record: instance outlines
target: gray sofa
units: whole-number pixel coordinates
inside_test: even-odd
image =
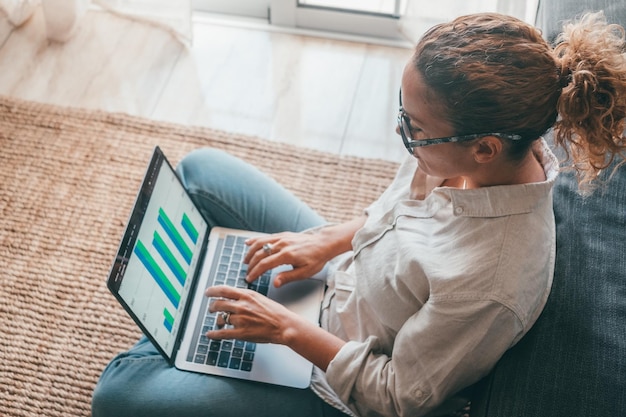
[[[529,333],[501,359],[491,374],[475,387],[471,408],[471,417],[615,417],[626,416],[626,166],[621,166],[612,178],[608,179],[609,169],[602,175],[607,184],[585,200],[577,194],[575,180],[571,174],[561,174],[554,191],[554,202],[557,230],[557,258],[553,288],[544,312]],[[626,27],[626,2],[622,0],[607,1],[545,0],[540,3],[537,24],[552,41],[562,26],[562,22],[586,11],[604,10],[608,20]]]

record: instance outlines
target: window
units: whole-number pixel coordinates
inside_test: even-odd
[[[429,27],[436,23],[450,19],[458,15],[483,11],[498,11],[516,16],[533,23],[538,0],[438,0],[434,3],[430,0],[193,0],[194,9],[208,12],[242,16],[264,19],[272,25],[289,28],[329,32],[347,35],[358,35],[390,40],[404,40],[408,37],[414,41]]]

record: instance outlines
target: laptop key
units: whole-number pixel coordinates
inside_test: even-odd
[[[216,285],[220,285],[225,283],[224,282],[226,281],[226,273],[222,272],[221,273],[217,273],[214,284]]]
[[[241,364],[240,370],[244,371],[249,372],[252,370],[252,363],[251,361],[247,361],[243,360]]]
[[[268,271],[267,271],[260,276],[259,281],[260,284],[258,285],[269,285],[269,284],[271,277],[271,273]]]
[[[229,369],[240,369],[241,365],[241,359],[237,358],[231,358],[229,366]]]
[[[215,318],[212,313],[208,313],[212,315],[205,316],[204,325],[204,326],[208,326],[212,329],[214,326],[215,322]]]
[[[206,360],[206,364],[209,365],[214,366],[217,364],[218,358],[218,352],[212,351],[208,353]]]
[[[224,368],[228,367],[230,360],[230,352],[225,351],[221,351],[218,358],[217,365],[218,367],[222,367]]]

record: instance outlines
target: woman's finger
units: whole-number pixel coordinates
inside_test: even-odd
[[[304,279],[309,278],[314,275],[322,269],[316,270],[312,266],[308,266],[303,267],[299,267],[284,271],[277,274],[274,280],[274,284],[277,288],[291,282]]]
[[[280,240],[280,235],[271,235],[249,239],[245,242],[248,246],[248,250],[244,258],[244,263],[250,263],[253,259],[255,255],[264,254],[262,255],[268,256],[275,253],[279,250],[278,244]]]
[[[252,258],[264,244],[260,239],[262,238],[251,238],[247,240],[246,240],[245,244],[248,245],[248,249],[244,258],[244,263],[249,264]]]
[[[241,332],[235,328],[221,327],[223,328],[211,330],[206,333],[206,336],[210,339],[216,340],[227,339],[242,339]]]
[[[233,300],[237,300],[241,298],[246,290],[226,285],[220,285],[209,287],[205,292],[206,297],[223,298]]]

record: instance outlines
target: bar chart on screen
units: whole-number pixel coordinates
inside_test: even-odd
[[[140,312],[138,318],[165,349],[173,343],[186,296],[193,276],[198,250],[201,245],[199,227],[203,227],[201,217],[193,205],[185,204],[186,199],[174,194],[174,198],[160,199],[162,205],[147,208],[133,251],[134,256],[130,259],[120,291],[135,312]]]

